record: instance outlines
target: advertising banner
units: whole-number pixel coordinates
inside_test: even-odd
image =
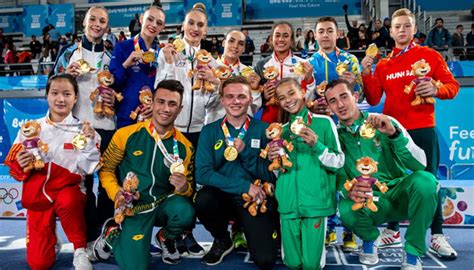
[[[48,14],[48,9],[49,11],[48,5],[27,5],[23,7],[23,31],[25,36],[29,36],[33,35],[40,36],[42,35],[42,29],[48,24],[47,20]]]
[[[61,34],[70,33],[74,33],[74,21],[75,13],[73,4],[62,4],[60,5],[49,5],[49,10],[48,23],[52,24]]]
[[[296,18],[307,17],[330,16],[343,16],[344,12],[342,8],[344,4],[348,4],[348,14],[351,15],[361,14],[360,0],[334,0],[330,1],[324,0],[247,0],[246,3],[246,13],[245,11],[246,20],[272,20],[280,18]]]

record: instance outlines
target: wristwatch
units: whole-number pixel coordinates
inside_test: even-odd
[[[399,137],[399,136],[402,132],[402,130],[397,126],[395,126],[395,132],[391,135],[387,137],[390,139],[395,139]]]

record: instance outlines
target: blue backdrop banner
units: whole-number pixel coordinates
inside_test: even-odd
[[[474,99],[474,87],[462,87],[457,97],[453,100],[437,100],[435,107],[435,111],[437,127],[439,137],[440,151],[440,163],[445,165],[449,170],[451,179],[474,179],[474,110],[471,103]]]
[[[46,88],[47,80],[47,75],[33,75],[29,76],[18,76],[0,77],[0,89],[4,91],[13,90],[17,90],[40,89],[42,90]]]
[[[109,15],[109,23],[111,27],[120,27],[127,26],[133,18],[134,20],[135,14],[140,15],[144,13],[145,9],[151,5],[145,4],[140,5],[124,6],[115,6],[107,7]],[[165,12],[166,16],[166,24],[178,24],[182,22],[183,18],[183,7],[182,3],[163,3],[162,7]]]
[[[74,33],[74,21],[75,13],[73,4],[62,4],[60,5],[49,5],[49,10],[48,23],[52,24],[60,33],[64,34],[68,32],[70,33]]]
[[[23,18],[23,26],[22,28],[25,36],[37,35],[38,36],[42,35],[42,28],[47,25],[48,9],[48,5],[24,5]]]
[[[349,7],[348,11],[349,15],[361,14],[360,4],[361,0],[333,0],[329,1],[325,0],[246,0],[246,10],[245,15],[247,20],[260,20],[264,19],[271,20],[281,18],[294,18],[307,17],[330,16],[340,16],[344,14],[344,12],[342,8],[345,3]]]
[[[206,7],[206,12],[209,17],[208,26],[212,27],[227,26],[242,26],[242,0],[238,1],[214,0],[184,0],[183,3],[184,8],[183,11],[183,20],[184,18],[184,13],[192,8],[195,3],[199,2],[203,3]]]
[[[5,34],[6,33],[21,32],[21,26],[22,22],[20,18],[22,14],[16,13],[11,13],[9,14],[0,16],[0,28],[3,28]]]

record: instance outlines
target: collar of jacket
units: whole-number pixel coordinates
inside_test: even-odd
[[[94,52],[100,52],[104,51],[104,43],[101,39],[101,42],[96,44],[96,43],[91,42],[87,39],[85,35],[83,35],[82,40],[82,46],[83,48],[89,50],[87,51],[92,51],[94,47]]]

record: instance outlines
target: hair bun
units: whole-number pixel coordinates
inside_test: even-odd
[[[203,11],[204,12],[206,11],[206,7],[204,3],[200,2],[199,2],[195,4],[194,4],[192,8],[195,9],[199,9]]]

